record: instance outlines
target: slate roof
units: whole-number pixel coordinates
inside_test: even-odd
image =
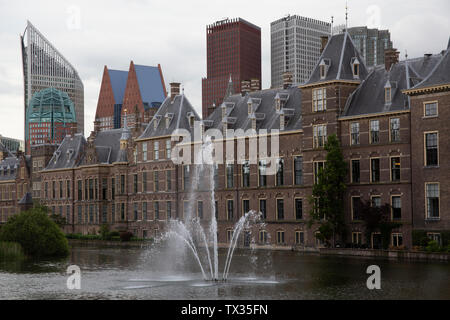
[[[108,69],[110,79],[114,97],[116,105],[117,104],[122,104],[126,87],[127,80],[128,76],[128,71],[114,70]]]
[[[18,169],[20,165],[20,160],[17,158],[13,156],[5,158],[1,161],[0,162],[0,181],[13,180],[15,180],[18,172]]]
[[[77,166],[81,162],[84,149],[86,144],[86,140],[82,134],[77,134],[73,135],[66,135],[58,148],[49,162],[45,170],[61,169],[66,168],[73,168]]]
[[[252,127],[252,117],[256,117],[256,130],[265,129],[269,130],[274,129],[280,129],[280,113],[276,111],[275,98],[278,96],[281,100],[281,106],[289,120],[287,122],[283,131],[302,129],[301,114],[301,90],[297,87],[291,87],[286,89],[280,88],[257,91],[251,92],[244,96],[240,94],[233,95],[225,99],[222,105],[217,107],[209,117],[205,120],[205,131],[209,128],[214,128],[222,130],[224,124],[222,117],[222,108],[225,104],[227,111],[228,129],[240,129],[247,130]],[[251,99],[254,115],[249,115],[248,110],[248,105],[249,99]]]
[[[24,205],[29,204],[33,204],[33,200],[32,195],[30,192],[27,192],[21,199],[18,203],[19,204]]]
[[[97,132],[94,142],[99,163],[106,164],[110,164],[117,161],[120,148],[120,139],[124,128],[120,128],[116,129],[101,131]]]
[[[308,81],[303,85],[309,85],[311,84],[339,80],[352,81],[359,80],[354,78],[352,70],[352,62],[354,58],[357,58],[360,64],[359,79],[361,80],[365,79],[368,73],[364,60],[359,53],[354,44],[349,34],[346,31],[345,33],[336,35],[330,38],[312,73]],[[330,64],[325,78],[321,80],[320,73],[320,63],[324,60]]]
[[[373,68],[370,73],[349,98],[347,101],[343,116],[352,116],[386,112],[406,110],[410,109],[409,98],[402,91],[412,88],[418,83],[428,76],[428,74],[438,66],[442,56],[440,55],[426,56],[410,60],[401,61],[392,65],[391,70],[387,71],[384,65],[379,65]],[[392,89],[392,94],[391,103],[385,103],[385,86],[390,85]]]
[[[201,119],[184,94],[174,96],[173,102],[169,96],[164,101],[149,124],[147,126],[144,132],[138,139],[142,139],[154,137],[171,135],[176,129],[185,129],[192,132],[193,128],[190,127],[189,120],[189,115],[193,116],[195,121],[200,121]],[[166,118],[170,125],[166,126]],[[155,122],[156,124],[156,130],[155,127]]]
[[[159,106],[159,104],[163,102],[166,97],[163,86],[163,81],[158,67],[138,65],[135,65],[135,70],[143,103],[144,103],[146,109],[153,106]]]
[[[436,86],[447,84],[450,84],[450,49],[448,48],[443,54],[438,64],[435,65],[433,69],[427,77],[421,82],[411,89],[421,89]]]

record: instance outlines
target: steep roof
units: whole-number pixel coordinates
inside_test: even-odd
[[[15,180],[17,175],[19,166],[20,166],[20,162],[19,158],[11,156],[6,158],[1,161],[0,162],[0,181],[13,180]]]
[[[157,106],[153,103],[162,103],[166,96],[163,85],[163,79],[158,67],[139,65],[135,65],[135,70],[143,103],[148,105],[148,107]]]
[[[303,85],[308,85],[336,80],[350,81],[361,80],[365,79],[368,73],[364,60],[360,55],[353,42],[350,35],[346,32],[345,33],[336,35],[330,38],[312,73],[308,81]],[[352,63],[355,57],[360,62],[359,79],[354,78],[352,70]],[[320,64],[324,61],[329,64],[327,73],[324,79],[321,79],[320,70]]]
[[[184,129],[190,131],[194,130],[192,129],[189,123],[189,116],[192,115],[195,121],[199,121],[201,119],[189,101],[183,93],[174,97],[172,101],[170,97],[166,98],[148,125],[143,133],[138,139],[142,139],[154,137],[170,135],[177,129]],[[166,125],[166,121],[168,122],[168,126]],[[156,128],[154,127],[156,122]]]
[[[123,102],[124,95],[128,76],[128,71],[125,71],[108,69],[111,85],[113,91],[114,99],[116,104],[122,104]]]
[[[122,134],[123,128],[116,129],[101,131],[97,132],[94,142],[99,163],[105,163],[110,164],[117,161],[118,156],[120,148],[120,138]]]
[[[408,96],[403,93],[403,91],[413,88],[416,84],[421,82],[433,70],[438,66],[440,60],[436,54],[435,56],[426,56],[409,60],[401,61],[399,63],[393,64],[390,70],[386,70],[384,65],[375,66],[370,73],[349,98],[344,111],[343,116],[352,116],[376,113],[406,110],[410,108]],[[391,86],[391,103],[385,103],[385,87]]]
[[[430,74],[421,82],[416,85],[411,89],[421,89],[448,84],[450,85],[450,49],[447,49],[443,54],[438,64],[436,64]]]
[[[301,116],[301,90],[297,87],[291,87],[286,89],[280,88],[257,91],[251,92],[244,96],[240,94],[233,95],[225,99],[222,105],[217,107],[209,117],[205,121],[206,129],[211,128],[222,129],[224,124],[222,117],[222,107],[225,105],[227,109],[226,114],[229,129],[240,129],[247,130],[252,127],[252,117],[256,117],[256,130],[265,129],[269,130],[274,129],[280,129],[280,112],[276,111],[275,102],[275,98],[280,98],[281,104],[281,108],[288,120],[283,131],[302,129]],[[248,103],[251,98],[253,111],[253,115],[248,113]]]
[[[73,135],[69,135],[65,136],[63,140],[46,167],[45,170],[61,169],[66,168],[74,168],[81,162],[84,150],[86,144],[86,140],[82,134],[77,134]]]
[[[13,157],[13,155],[10,151],[10,150],[7,149],[1,141],[0,142],[0,152],[6,153],[8,156]]]

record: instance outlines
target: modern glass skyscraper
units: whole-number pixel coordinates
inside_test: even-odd
[[[371,67],[377,65],[384,64],[384,50],[393,48],[393,44],[390,38],[390,34],[389,30],[370,29],[364,26],[362,27],[356,27],[348,28],[347,32],[349,33],[353,41],[355,46],[358,50],[365,60],[366,66]]]
[[[282,87],[283,83],[283,73],[290,72],[293,76],[293,82],[298,84],[306,82],[314,68],[320,55],[321,41],[321,36],[329,36],[331,33],[331,23],[321,21],[295,15],[289,15],[271,23],[271,84],[272,88]]]
[[[26,115],[29,104],[35,92],[48,88],[54,88],[67,93],[69,97],[74,104],[77,124],[77,132],[84,133],[84,89],[83,84],[76,70],[52,44],[27,20],[27,26],[24,33],[21,37],[24,83],[24,103],[25,125],[25,140],[26,154],[30,153],[28,140],[29,136],[29,126]]]

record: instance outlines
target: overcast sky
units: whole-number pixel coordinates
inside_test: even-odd
[[[0,135],[23,139],[23,81],[19,35],[24,32],[28,18],[76,68],[83,81],[85,90],[85,135],[93,129],[93,123],[104,64],[113,69],[128,70],[130,60],[143,65],[161,65],[166,84],[175,81],[181,82],[188,98],[201,115],[201,78],[206,76],[206,25],[223,18],[241,17],[261,27],[262,31],[262,88],[270,87],[270,22],[289,14],[296,14],[329,22],[334,15],[335,25],[345,23],[345,0],[308,1],[298,0],[228,0],[224,1],[202,0],[171,1],[165,0],[126,0],[50,1],[0,0]],[[388,28],[395,47],[400,49],[402,60],[407,49],[409,57],[421,56],[425,53],[437,53],[446,48],[450,33],[450,1],[446,0],[370,0],[349,0],[349,27],[367,25],[371,27]]]

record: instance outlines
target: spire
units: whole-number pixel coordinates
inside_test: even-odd
[[[348,2],[346,1],[345,13],[346,27],[346,32],[348,28]]]
[[[333,36],[333,35],[334,31],[333,33],[334,20],[334,16],[331,16],[331,36]]]
[[[234,90],[232,78],[232,77],[231,73],[230,76],[227,88],[225,95],[225,99],[234,94]]]

